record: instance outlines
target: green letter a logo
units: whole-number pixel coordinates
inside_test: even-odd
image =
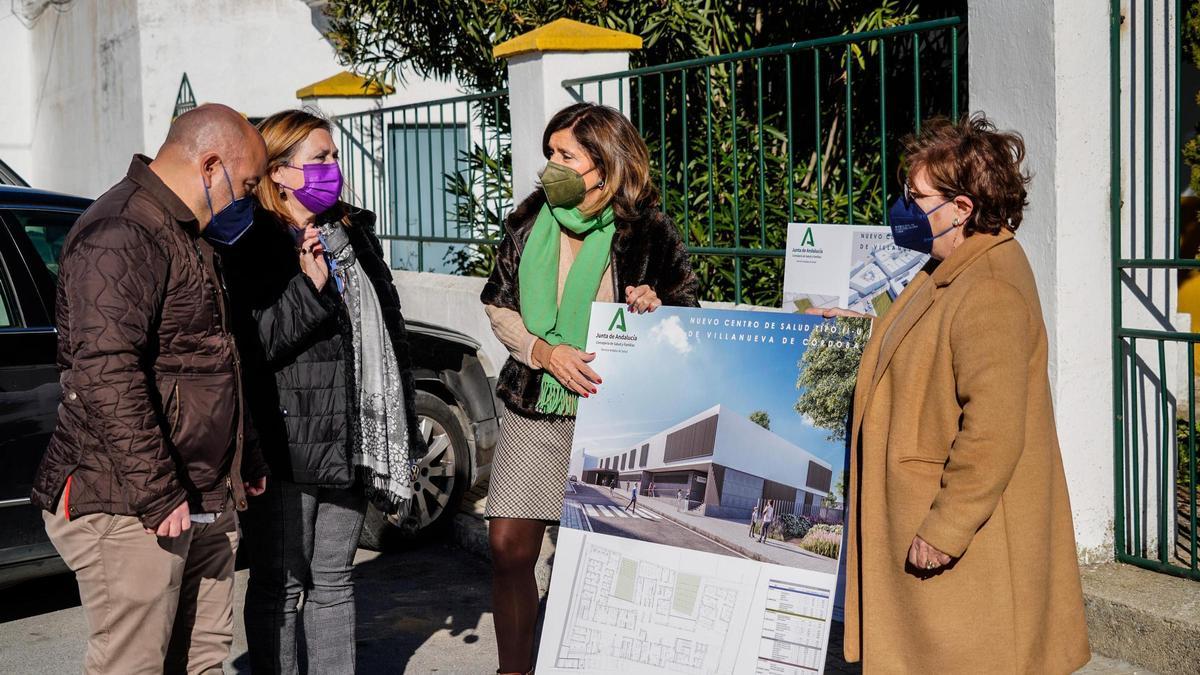
[[[627,332],[624,309],[623,307],[618,309],[608,329],[610,331],[614,330],[614,328],[622,332]]]
[[[815,242],[812,231],[811,227],[807,227],[804,235],[800,244],[802,246],[815,246]]]

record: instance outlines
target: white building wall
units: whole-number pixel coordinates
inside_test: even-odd
[[[810,460],[830,470],[829,464],[774,433],[756,424],[741,414],[718,405],[674,425],[646,439],[619,450],[609,450],[596,453],[601,459],[615,455],[619,458],[616,470],[620,471],[619,456],[635,449],[635,466],[626,466],[624,471],[641,470],[666,470],[698,464],[715,463],[737,471],[799,488],[805,488]],[[664,460],[666,440],[669,435],[714,415],[718,417],[713,455],[690,458],[668,463]],[[641,447],[649,443],[648,460],[645,467],[640,465]]]
[[[0,106],[0,158],[28,181],[32,178],[33,165],[32,140],[34,92],[33,83],[33,69],[30,32],[12,15],[10,3],[2,3],[0,7],[0,61],[3,65],[0,77],[0,85],[5,93]]]
[[[713,462],[746,473],[758,476],[796,488],[806,489],[810,461],[832,471],[831,465],[774,433],[753,422],[745,416],[722,406],[719,419]]]
[[[47,10],[29,30],[11,17],[6,3],[0,15],[0,56],[4,56],[4,99],[0,101],[0,155],[34,186],[95,197],[123,175],[133,152],[153,154],[166,136],[181,79],[186,72],[198,102],[224,102],[252,118],[301,105],[294,93],[300,88],[344,70],[322,32],[325,27],[313,0],[75,0],[62,11]],[[448,97],[460,93],[456,82],[429,81],[408,72],[394,95],[382,99],[360,98],[311,100],[327,114],[339,114],[377,107]]]
[[[112,0],[104,2],[76,1],[64,12],[49,10],[34,24],[30,37],[33,72],[32,168],[26,179],[35,186],[89,196],[96,196],[124,174],[132,154],[144,150],[144,137],[140,122],[142,103],[140,81],[141,62],[136,0]]]
[[[1026,166],[1033,175],[1026,216],[1017,236],[1028,254],[1038,283],[1049,339],[1049,365],[1064,462],[1073,509],[1078,549],[1082,560],[1112,558],[1113,468],[1109,205],[1109,3],[1105,0],[1010,0],[1006,2],[970,2],[969,110],[986,112],[1000,128],[1018,130],[1024,137],[1028,152]],[[1032,95],[1013,96],[1017,88]]]

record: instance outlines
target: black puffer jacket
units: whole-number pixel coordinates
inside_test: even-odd
[[[258,210],[253,228],[224,256],[237,325],[235,330],[245,363],[247,398],[261,447],[274,477],[289,479],[297,483],[330,487],[350,487],[356,480],[350,457],[357,434],[357,403],[351,323],[332,276],[319,293],[300,268],[293,238],[288,226],[267,210]],[[419,449],[420,437],[417,425],[408,345],[397,293],[380,244],[373,232],[375,214],[340,206],[331,210],[332,215],[349,211],[348,233],[359,265],[375,288],[404,381],[410,446]]]
[[[615,301],[625,302],[625,287],[647,285],[653,288],[664,305],[671,306],[696,307],[699,283],[690,263],[690,259],[679,232],[667,216],[657,208],[644,210],[635,221],[617,220],[611,253]],[[526,240],[545,201],[544,192],[538,190],[523,201],[506,219],[504,236],[500,244],[494,268],[481,294],[481,301],[486,304],[520,312],[519,265]],[[527,417],[542,418],[547,416],[535,410],[540,391],[540,373],[510,357],[499,372],[496,392],[510,410]]]

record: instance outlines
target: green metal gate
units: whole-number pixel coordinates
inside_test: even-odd
[[[1176,325],[1179,279],[1200,269],[1195,250],[1184,254],[1180,213],[1181,175],[1180,71],[1181,66],[1180,0],[1113,0],[1111,4],[1111,205],[1114,405],[1115,552],[1117,560],[1158,571],[1200,580],[1197,563],[1196,374],[1196,346],[1200,341],[1197,325],[1182,331]]]
[[[900,136],[919,129],[921,120],[937,114],[957,117],[966,89],[960,86],[960,18],[949,18],[872,31],[835,36],[710,57],[563,81],[575,98],[616,106],[632,119],[648,143],[664,211],[683,231],[705,298],[779,307],[786,228],[789,221],[886,225],[886,202],[898,161],[894,149]]]

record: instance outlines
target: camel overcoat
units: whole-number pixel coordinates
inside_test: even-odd
[[[844,651],[848,661],[862,660],[867,673],[1070,673],[1090,659],[1071,512],[1053,414],[1047,359],[1047,336],[1033,274],[1023,250],[1011,233],[970,235],[945,261],[925,267],[873,329],[858,375],[852,424]],[[906,556],[915,534],[956,560],[933,575],[910,568]]]

